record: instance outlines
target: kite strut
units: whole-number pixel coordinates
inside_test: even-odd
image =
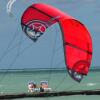
[[[15,4],[13,3],[17,1],[15,0],[9,0],[9,2],[7,4],[7,12],[11,17],[13,15],[11,11],[12,5]]]

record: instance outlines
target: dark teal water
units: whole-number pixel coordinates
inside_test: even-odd
[[[61,96],[63,97],[58,97],[44,98],[31,98],[21,99],[17,99],[20,100],[100,100],[100,96]]]

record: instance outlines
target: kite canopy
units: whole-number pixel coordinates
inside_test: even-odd
[[[68,70],[69,75],[75,80],[79,82],[82,80],[83,76],[83,75],[87,75],[89,71],[90,63],[91,65],[92,55],[92,40],[90,34],[84,25],[80,22],[74,18],[55,8],[51,6],[45,4],[39,3],[38,4],[34,4],[27,8],[23,14],[21,21],[22,29],[27,36],[32,40],[34,41],[34,42],[38,40],[38,39],[46,30],[48,28],[52,25],[56,23],[59,23],[62,33],[64,50],[65,60],[66,66]]]

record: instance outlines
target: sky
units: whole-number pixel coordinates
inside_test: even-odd
[[[0,69],[11,69],[30,68],[61,68],[65,67],[64,57],[62,44],[62,40],[61,33],[59,27],[60,26],[56,24],[46,31],[46,33],[41,36],[39,40],[35,43],[33,43],[33,41],[26,37],[23,31],[22,31],[20,23],[21,23],[21,17],[23,13],[27,7],[34,3],[44,3],[49,4],[61,10],[79,20],[84,24],[85,24],[88,29],[91,33],[92,38],[93,42],[93,53],[92,66],[96,68],[99,68],[100,66],[100,62],[99,58],[100,54],[100,0],[16,0],[12,7],[13,16],[10,16],[7,14],[6,7],[8,0],[0,0]]]

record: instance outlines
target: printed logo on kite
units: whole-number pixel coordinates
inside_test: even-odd
[[[23,30],[29,38],[31,38],[35,43],[42,34],[43,36],[43,34],[46,30],[47,27],[46,26],[45,22],[37,20],[32,20],[34,21],[30,21],[25,24],[27,25],[23,25],[22,23],[22,28]]]
[[[82,79],[84,74],[85,76],[85,73],[88,73],[88,69],[89,71],[88,66],[90,66],[90,63],[88,61],[84,60],[79,60],[81,61],[76,62],[73,67],[71,71],[70,68],[68,71],[72,78],[73,76],[74,80],[78,81],[79,83]],[[83,74],[83,75],[82,76],[82,74]]]

